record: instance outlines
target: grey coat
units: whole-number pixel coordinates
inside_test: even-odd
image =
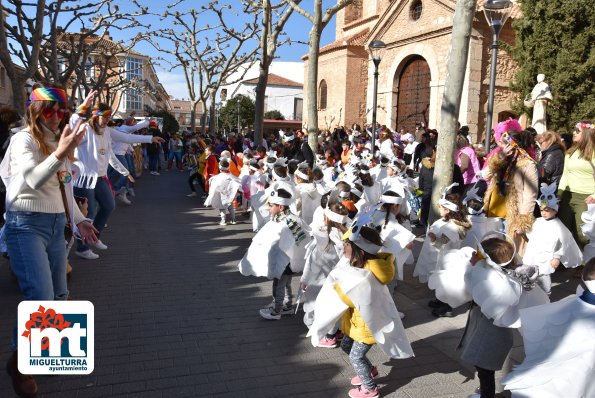
[[[505,360],[513,345],[513,330],[509,328],[499,327],[494,325],[492,320],[488,319],[481,311],[480,307],[472,303],[464,333],[457,348],[462,350],[461,357],[464,361],[481,368],[494,371],[502,369]]]

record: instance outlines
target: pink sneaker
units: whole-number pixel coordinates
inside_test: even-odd
[[[367,390],[364,386],[360,386],[358,387],[350,390],[349,393],[349,397],[354,398],[366,398],[379,397],[379,387],[377,386],[372,390]]]
[[[362,384],[361,380],[360,379],[357,375],[351,379],[351,385],[356,386],[361,386]],[[376,378],[378,375],[379,374],[377,369],[374,365],[371,369],[371,374],[372,378]]]
[[[334,337],[331,339],[330,339],[326,336],[324,336],[320,341],[318,345],[318,347],[323,348],[336,348],[338,345],[337,339]]]

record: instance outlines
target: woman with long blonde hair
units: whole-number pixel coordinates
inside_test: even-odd
[[[595,166],[594,162],[595,154],[595,124],[588,122],[578,122],[573,133],[573,144],[566,153],[563,172],[558,189],[558,196],[560,200],[558,217],[572,233],[574,238],[582,249],[587,242],[581,230],[581,214],[587,210],[587,204],[595,203]]]
[[[66,92],[57,86],[37,86],[32,92],[27,112],[27,127],[13,136],[5,157],[0,167],[2,177],[7,187],[5,237],[12,270],[18,281],[24,300],[67,300],[68,294],[66,275],[67,251],[64,234],[67,218],[76,237],[86,243],[93,243],[97,240],[96,231],[74,203],[72,188],[72,173],[70,164],[74,157],[74,150],[84,138],[85,130],[78,124],[64,127],[68,115]],[[21,374],[18,369],[17,340],[17,330],[15,326],[12,341],[12,348],[14,352],[7,365],[8,372],[11,376],[15,392],[20,396],[35,396],[38,387],[32,376]]]

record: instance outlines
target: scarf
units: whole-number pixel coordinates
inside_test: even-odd
[[[588,290],[584,290],[583,294],[580,297],[580,299],[589,304],[594,305],[595,305],[595,293],[593,293]]]

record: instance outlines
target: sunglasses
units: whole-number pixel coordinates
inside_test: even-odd
[[[43,109],[42,110],[42,114],[45,119],[50,119],[56,116],[61,119],[63,119],[67,112],[67,110],[62,108],[57,109],[51,108],[45,108]]]

